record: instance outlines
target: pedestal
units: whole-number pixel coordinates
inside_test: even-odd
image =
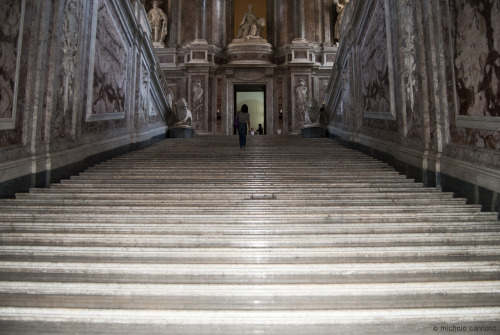
[[[271,64],[272,46],[264,39],[258,37],[254,38],[234,39],[233,42],[228,45],[227,52],[229,64]]]
[[[186,127],[178,126],[179,127],[174,127],[170,128],[169,133],[169,137],[172,138],[194,138],[196,135],[196,131],[190,127]]]
[[[322,125],[307,125],[303,127],[302,126],[301,133],[302,137],[305,138],[324,138],[328,137],[328,133],[326,128],[321,126]]]

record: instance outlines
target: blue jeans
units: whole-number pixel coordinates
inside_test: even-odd
[[[247,123],[239,123],[238,127],[239,141],[240,147],[245,147],[246,145]]]

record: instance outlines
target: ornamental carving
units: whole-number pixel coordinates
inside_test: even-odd
[[[242,81],[257,81],[262,79],[266,77],[266,72],[256,71],[241,71],[235,73],[234,76],[238,79]]]
[[[70,102],[72,98],[73,94],[72,84],[74,79],[76,58],[80,36],[79,37],[80,11],[80,5],[79,0],[67,0],[65,4],[64,11],[62,46],[63,58],[62,62],[63,74],[63,86],[62,86],[64,106],[64,112],[68,111],[70,107]]]

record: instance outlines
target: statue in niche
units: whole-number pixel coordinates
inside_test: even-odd
[[[299,111],[300,119],[304,121],[306,107],[307,99],[307,87],[304,80],[300,79],[295,91],[296,91],[296,103],[298,113]]]
[[[174,127],[179,126],[184,126],[191,127],[192,118],[192,114],[188,107],[187,101],[183,98],[181,98],[176,105],[176,114],[178,122],[174,124]]]
[[[148,13],[148,20],[150,24],[152,31],[152,42],[160,44],[162,46],[164,46],[163,42],[168,32],[168,16],[161,8],[157,7],[164,2],[160,0],[153,0],[151,9]]]
[[[265,25],[265,18],[258,18],[252,11],[254,6],[250,4],[248,7],[248,12],[244,14],[243,18],[238,31],[237,37],[238,39],[243,38],[243,39],[262,38],[261,33]]]
[[[337,17],[334,29],[334,37],[338,42],[340,39],[340,32],[341,24],[343,19],[345,7],[349,1],[350,0],[334,0],[334,2],[336,9],[337,13]]]

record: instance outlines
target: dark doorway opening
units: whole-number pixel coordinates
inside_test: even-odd
[[[266,132],[266,107],[265,103],[266,99],[266,85],[247,85],[235,85],[234,94],[234,105],[235,115],[240,110],[242,105],[245,104],[249,107],[251,129],[252,127],[257,135],[259,126],[260,124],[263,129],[263,136]],[[234,134],[238,131],[235,129]],[[251,130],[249,129],[249,134]]]

